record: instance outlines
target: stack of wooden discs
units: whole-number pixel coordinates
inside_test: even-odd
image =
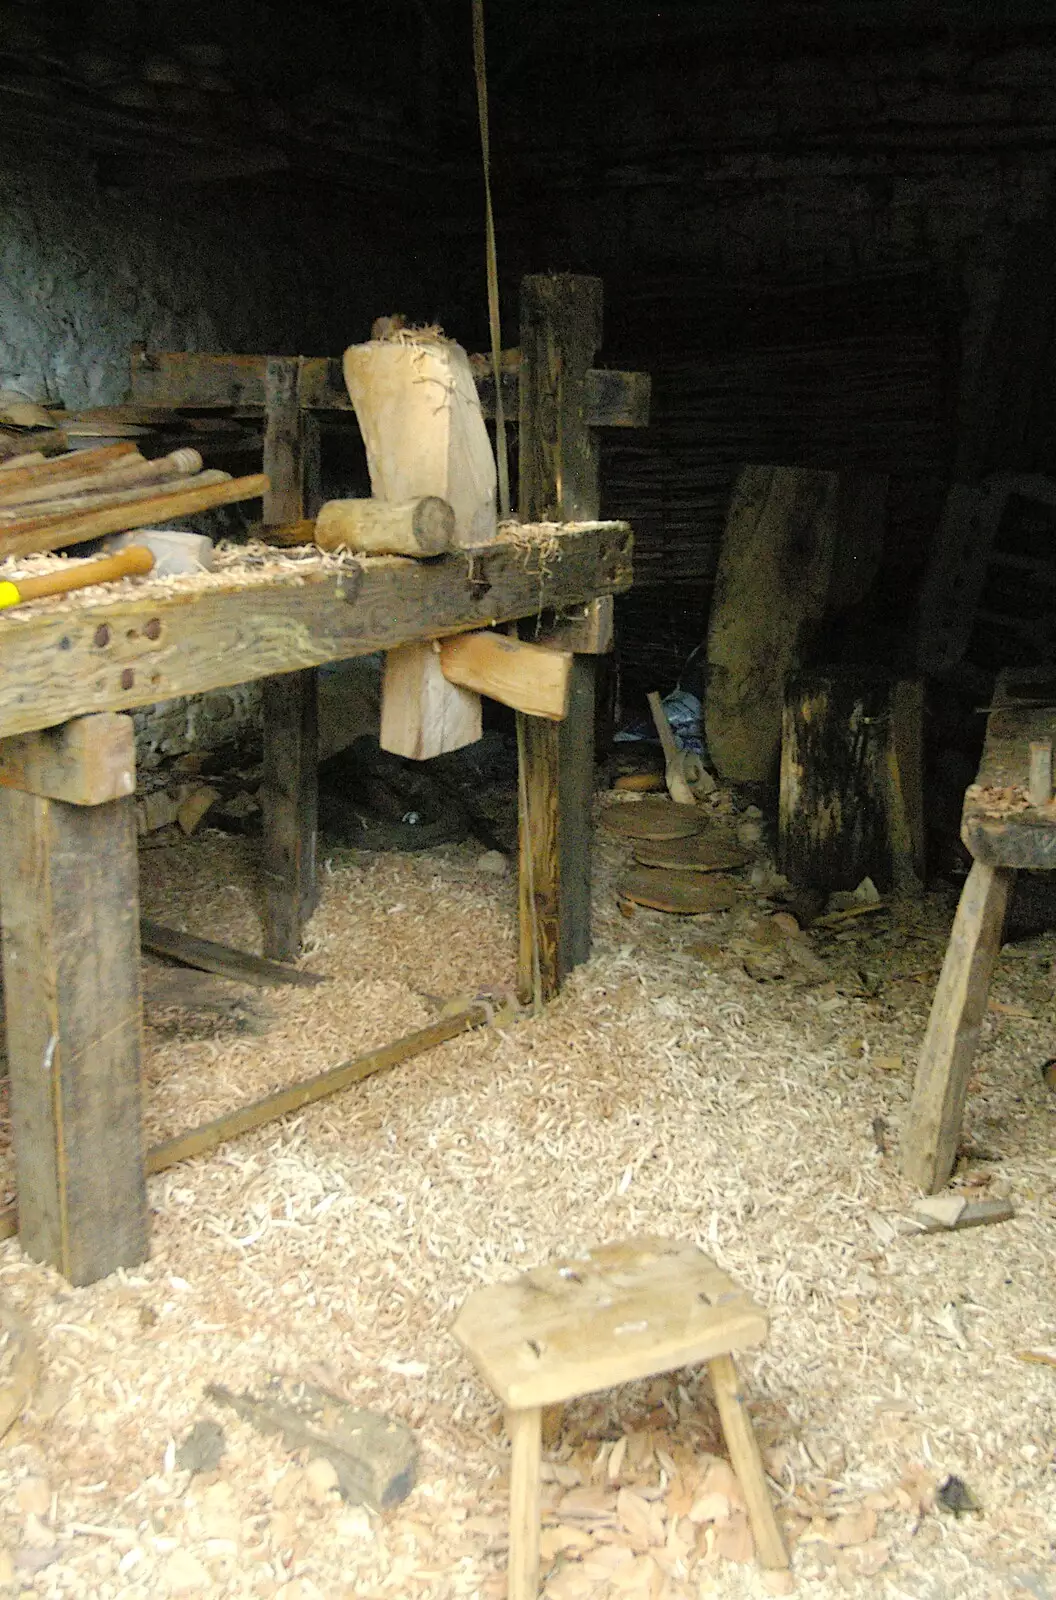
[[[676,914],[691,915],[728,910],[737,897],[733,884],[716,874],[743,866],[751,857],[727,831],[707,827],[707,817],[696,807],[677,805],[665,797],[648,796],[639,802],[611,805],[602,813],[602,824],[609,832],[633,841],[636,866],[622,880],[617,889],[622,900]]]

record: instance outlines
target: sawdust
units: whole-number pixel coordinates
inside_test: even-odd
[[[873,1136],[882,1123],[894,1148],[951,912],[936,898],[812,941],[827,981],[754,981],[739,951],[759,918],[759,896],[742,877],[738,907],[715,918],[621,917],[614,889],[629,848],[599,836],[595,958],[541,1017],[467,1036],[306,1113],[151,1180],[152,1260],[90,1288],[72,1290],[9,1243],[0,1250],[0,1289],[30,1321],[42,1348],[42,1387],[0,1455],[0,1581],[14,1570],[24,1593],[49,1597],[207,1595],[314,1597],[502,1596],[508,1454],[496,1403],[449,1337],[451,1320],[470,1289],[583,1245],[646,1230],[694,1239],[773,1313],[769,1343],[740,1362],[802,1593],[981,1599],[1048,1585],[1056,1520],[1054,1371],[1022,1354],[1056,1346],[1053,1106],[1037,1068],[1052,1052],[1051,936],[1004,953],[992,993],[1017,1014],[989,1013],[970,1091],[964,1193],[1010,1195],[1017,1217],[999,1228],[920,1238],[900,1228],[913,1198]],[[333,976],[326,988],[268,994],[268,1031],[248,1037],[233,1020],[160,1009],[147,1018],[147,1139],[152,1141],[431,1019],[450,996],[512,983],[515,885],[475,871],[473,846],[413,856],[335,855],[324,864],[322,904],[310,926],[304,963]],[[549,1441],[544,1490],[547,1596],[749,1596],[763,1593],[706,1392],[696,1373],[682,1373],[572,1404]],[[419,1486],[402,1506],[379,1517],[320,1493],[305,1463],[203,1398],[210,1382],[248,1389],[274,1373],[312,1381],[410,1424],[422,1444]],[[258,949],[253,847],[210,832],[143,856],[143,912],[154,918]],[[176,1465],[178,1446],[203,1418],[221,1423],[227,1445],[218,1467],[194,1476]],[[983,1509],[957,1518],[935,1506],[936,1489],[952,1474],[964,1480]]]

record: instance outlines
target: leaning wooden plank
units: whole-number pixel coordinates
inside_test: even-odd
[[[141,1127],[140,1052],[141,1017],[135,817],[131,796],[85,807],[6,789],[0,792],[0,822],[5,840],[0,865],[4,971],[20,1236],[25,1253],[54,1267],[70,1282],[83,1285],[145,1259],[149,1233]]]
[[[280,580],[255,568],[202,589],[176,579],[166,591],[125,595],[87,607],[73,602],[11,609],[0,618],[0,738],[60,722],[94,710],[118,710],[249,681],[280,672],[389,649],[410,640],[441,636],[583,602],[595,595],[625,590],[631,583],[631,534],[625,523],[602,523],[563,530],[556,555],[537,559],[522,546],[499,542],[479,552],[454,552],[428,565],[380,556],[333,571],[296,571]]]
[[[181,1161],[210,1153],[221,1144],[347,1088],[488,1022],[489,1012],[484,1004],[474,1004],[401,1038],[311,1078],[300,1081],[152,1148],[147,1155],[147,1172],[153,1175]]]
[[[1009,869],[991,867],[974,862],[962,892],[924,1040],[903,1138],[902,1168],[905,1178],[928,1193],[936,1193],[948,1180],[955,1164],[970,1071],[987,1002],[988,989],[999,948],[1013,872]]]
[[[571,653],[525,642],[490,630],[458,635],[440,642],[440,664],[444,677],[451,683],[488,697],[528,715],[560,721],[567,715],[572,659]]]
[[[143,461],[142,456],[136,447],[126,440],[84,451],[74,451],[52,458],[18,457],[2,464],[4,470],[0,483],[5,491],[31,483],[62,482],[72,478],[105,471],[122,461]]]
[[[481,697],[448,681],[441,670],[440,644],[436,640],[414,641],[386,652],[380,711],[380,748],[408,759],[424,760],[465,747],[483,737]]]
[[[77,805],[96,805],[135,793],[135,751],[132,719],[123,714],[104,712],[75,719],[56,728],[20,735],[0,742],[0,785]]]
[[[314,985],[328,981],[324,975],[303,970],[277,961],[236,950],[218,943],[164,927],[146,919],[140,919],[140,938],[142,948],[199,969],[260,986],[269,986],[281,984]]]
[[[0,528],[0,558],[56,549],[113,533],[151,525],[216,507],[262,496],[268,487],[268,478],[261,473],[237,479],[219,482],[202,489],[180,489],[141,500],[130,506],[120,505],[107,509],[61,517],[44,529],[19,534]]]
[[[0,506],[0,536],[17,536],[41,531],[45,533],[65,519],[125,506],[167,493],[175,492],[178,483],[181,492],[197,491],[231,481],[230,473],[211,469],[191,477],[162,484],[157,482],[115,487],[111,485],[108,475],[101,475],[94,487],[73,496],[62,496],[28,505]]]
[[[957,1231],[1015,1219],[1015,1209],[1008,1199],[969,1200],[963,1195],[945,1194],[930,1197],[915,1203],[909,1219],[921,1233],[929,1233]]]

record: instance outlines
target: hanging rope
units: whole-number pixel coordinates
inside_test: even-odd
[[[495,385],[495,414],[499,504],[500,514],[505,520],[510,514],[510,493],[508,460],[501,378],[501,335],[497,259],[490,173],[490,152],[483,0],[472,0],[473,46],[485,195],[487,287],[493,373]]]

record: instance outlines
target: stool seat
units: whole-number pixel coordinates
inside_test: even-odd
[[[761,1562],[768,1568],[787,1568],[788,1556],[774,1515],[759,1450],[741,1396],[731,1353],[762,1343],[769,1329],[766,1313],[714,1262],[691,1244],[648,1235],[607,1244],[551,1263],[471,1294],[454,1324],[454,1335],[505,1406],[512,1445],[508,1600],[536,1600],[539,1577],[540,1486],[542,1408],[625,1382],[706,1361],[730,1457],[742,1486]]]
[[[692,1244],[655,1237],[639,1237],[550,1263],[506,1282],[478,1290],[468,1299],[454,1326],[454,1334],[499,1398],[512,1409],[548,1405],[757,1345],[766,1340],[768,1317],[733,1280]]]

